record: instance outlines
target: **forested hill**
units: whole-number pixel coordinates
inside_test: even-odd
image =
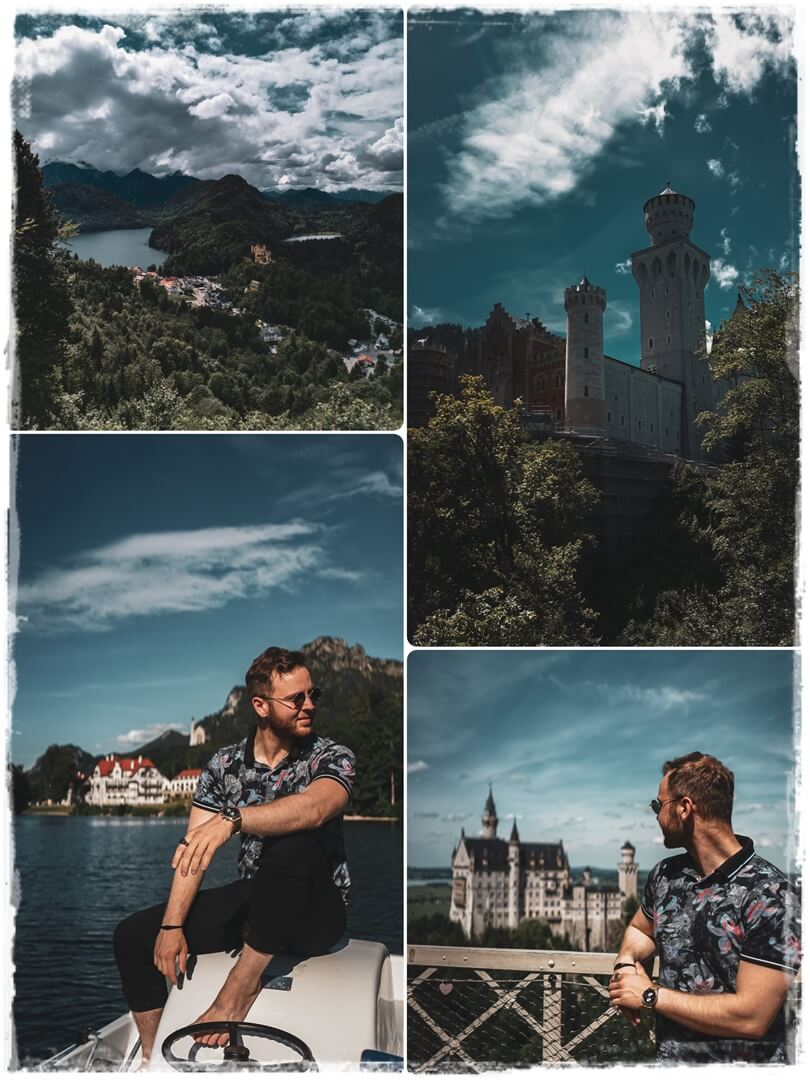
[[[302,647],[314,683],[324,691],[317,708],[316,731],[350,747],[358,758],[357,780],[351,803],[351,813],[370,815],[399,815],[402,793],[403,666],[402,662],[369,657],[361,645],[350,646],[341,638],[320,637]],[[202,745],[190,747],[188,735],[169,728],[154,740],[127,752],[127,756],[147,756],[167,778],[186,768],[202,768],[216,748],[243,740],[255,717],[243,685],[232,687],[223,706],[197,721],[205,728],[206,740]],[[76,771],[90,772],[102,755],[90,755],[76,746],[52,745],[24,775],[32,801],[63,798]],[[120,752],[114,746],[107,752]]]
[[[62,219],[75,223],[80,229],[89,231],[113,228],[120,229],[145,227],[151,223],[150,217],[143,211],[111,192],[77,183],[61,183],[51,189],[53,204]]]
[[[122,176],[110,171],[99,170],[87,165],[81,165],[65,162],[49,162],[42,169],[45,185],[51,189],[63,184],[77,184],[91,188],[95,191],[105,191],[141,210],[153,209],[162,205],[173,195],[182,189],[191,187],[201,183],[196,178],[180,173],[159,177],[135,169]]]
[[[251,244],[273,245],[291,233],[297,221],[284,208],[270,202],[240,176],[228,175],[219,180],[200,182],[192,188],[182,190],[163,205],[162,214],[165,218],[153,231],[150,237],[150,246],[169,252],[174,258],[167,261],[164,268],[168,273],[193,274],[217,274],[241,259],[249,258]]]

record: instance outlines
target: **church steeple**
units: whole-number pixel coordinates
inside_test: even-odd
[[[482,836],[486,839],[496,839],[497,833],[498,819],[491,786],[490,784],[488,797],[486,801],[482,818]]]
[[[509,840],[509,844],[519,844],[519,836],[516,821],[516,817],[513,817],[513,824]]]

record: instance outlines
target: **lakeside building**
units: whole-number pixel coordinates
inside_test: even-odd
[[[450,920],[460,924],[467,937],[480,936],[489,926],[515,929],[522,920],[535,919],[547,922],[555,934],[566,935],[578,948],[588,951],[607,950],[614,931],[624,926],[624,910],[627,899],[638,897],[638,865],[635,861],[635,848],[628,840],[621,849],[618,870],[618,888],[594,883],[590,868],[583,869],[581,880],[574,881],[563,843],[537,843],[521,841],[515,820],[508,841],[497,836],[498,818],[491,788],[482,814],[482,831],[480,837],[467,837],[463,829],[452,856],[452,884]]]
[[[98,806],[148,804],[157,804],[165,802],[167,781],[151,760],[140,755],[136,758],[109,754],[97,763],[90,777],[90,788],[86,796],[86,803]]]
[[[198,781],[202,770],[198,768],[182,769],[168,784],[169,793],[174,797],[191,796],[195,793]]]

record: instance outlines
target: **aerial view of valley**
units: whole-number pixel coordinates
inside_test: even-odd
[[[37,13],[20,15],[16,21],[14,286],[16,323],[13,426],[31,430],[392,430],[402,423],[402,14],[382,11],[185,11],[100,17]]]

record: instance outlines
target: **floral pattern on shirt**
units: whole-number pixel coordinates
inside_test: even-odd
[[[355,776],[355,757],[351,750],[324,737],[309,735],[299,741],[291,754],[274,768],[253,761],[249,748],[254,737],[252,732],[240,743],[216,751],[201,773],[193,800],[194,805],[209,810],[220,811],[227,806],[238,807],[253,806],[304,791],[314,779],[328,777],[338,782],[351,794]],[[347,903],[350,880],[343,835],[342,816],[337,816],[315,830],[316,838],[323,851],[335,882]],[[255,875],[263,844],[263,837],[242,833],[239,860],[240,877],[249,879]]]
[[[738,836],[743,849],[704,880],[685,854],[663,860],[652,869],[646,884],[641,907],[652,921],[660,964],[660,986],[695,994],[734,992],[740,960],[790,972],[798,971],[800,959],[798,893],[782,871],[755,854],[751,840]],[[701,1034],[658,1015],[656,1021],[659,1060],[696,1063],[738,1061],[761,1062],[785,1062],[785,1016],[781,1013],[762,1040],[726,1039]]]

